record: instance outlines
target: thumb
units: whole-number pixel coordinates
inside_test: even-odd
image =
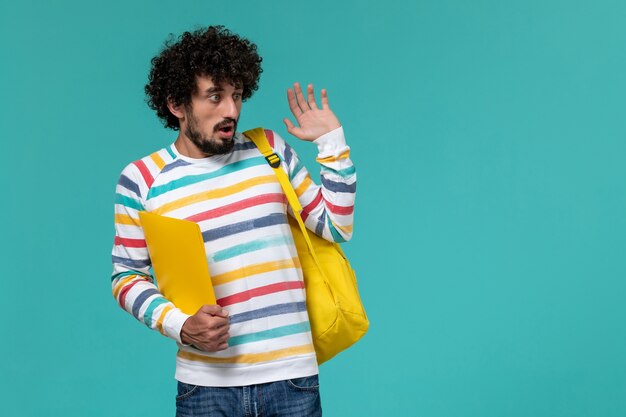
[[[213,316],[228,317],[228,311],[224,310],[221,306],[217,305],[204,305],[200,308],[199,312]]]
[[[284,122],[289,133],[293,130],[295,126],[294,125],[289,119],[285,118],[284,117],[283,122]]]
[[[289,119],[286,118],[282,120],[285,124],[288,132],[289,133],[295,136],[295,137],[302,138],[302,132],[301,128],[295,126]]]

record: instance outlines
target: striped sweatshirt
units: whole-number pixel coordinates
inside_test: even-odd
[[[257,148],[246,136],[237,133],[232,153],[196,159],[181,155],[173,144],[126,166],[120,176],[116,189],[112,287],[113,295],[120,306],[145,325],[175,340],[179,347],[176,360],[176,379],[185,383],[206,386],[241,386],[309,376],[318,372],[306,307],[302,272],[287,217],[291,211],[274,172]],[[151,274],[151,263],[138,216],[138,211],[146,211],[170,217],[194,221],[200,226],[211,276],[218,304],[230,313],[230,337],[227,349],[219,352],[204,352],[181,343],[180,330],[188,317],[159,292],[158,283]],[[341,126],[314,141],[318,148],[317,162],[321,165],[321,186],[314,182],[292,148],[274,132],[267,130],[266,134],[293,186],[303,208],[301,215],[308,229],[330,241],[343,242],[351,238],[356,176]]]

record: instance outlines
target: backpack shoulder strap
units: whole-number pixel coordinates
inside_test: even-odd
[[[263,128],[259,127],[244,132],[243,134],[251,140],[257,147],[268,163],[273,169],[282,188],[294,213],[298,217],[300,217],[299,213],[302,211],[302,207],[285,171],[280,168],[280,158],[274,151],[269,144]]]
[[[302,207],[292,186],[287,175],[280,165],[280,157],[274,151],[269,144],[263,128],[255,128],[242,133],[251,140],[258,148],[274,171],[293,211],[294,217],[297,222],[308,247],[310,253],[318,266],[321,269],[320,263],[316,255],[314,247],[300,214]],[[343,253],[337,244],[335,246],[345,258]]]

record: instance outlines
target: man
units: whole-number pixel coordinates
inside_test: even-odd
[[[254,144],[237,130],[242,104],[257,88],[262,63],[254,44],[218,26],[185,33],[175,41],[170,41],[153,61],[146,91],[149,105],[168,128],[180,131],[175,143],[127,166],[119,177],[115,210],[116,237],[113,252],[113,295],[121,306],[141,322],[178,342],[176,377],[178,381],[177,416],[321,416],[317,366],[306,309],[302,273],[287,220],[288,204],[275,175]],[[312,84],[305,93],[297,83],[287,93],[289,106],[297,122],[283,119],[289,133],[302,140],[314,142],[318,148],[322,187],[315,184],[291,147],[273,131],[265,131],[302,204],[302,216],[308,229],[331,241],[341,242],[351,238],[356,177],[339,121],[329,107],[326,90],[321,90],[321,108],[317,105]],[[137,212],[142,211],[198,222],[203,235],[207,257],[218,305],[205,305],[190,317],[162,296],[149,272],[151,264]]]

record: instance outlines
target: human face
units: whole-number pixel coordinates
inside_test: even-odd
[[[214,85],[210,77],[197,77],[197,90],[192,96],[191,104],[184,109],[185,117],[181,124],[181,130],[198,151],[205,156],[230,153],[234,145],[234,137],[242,103],[242,88],[230,84]]]

